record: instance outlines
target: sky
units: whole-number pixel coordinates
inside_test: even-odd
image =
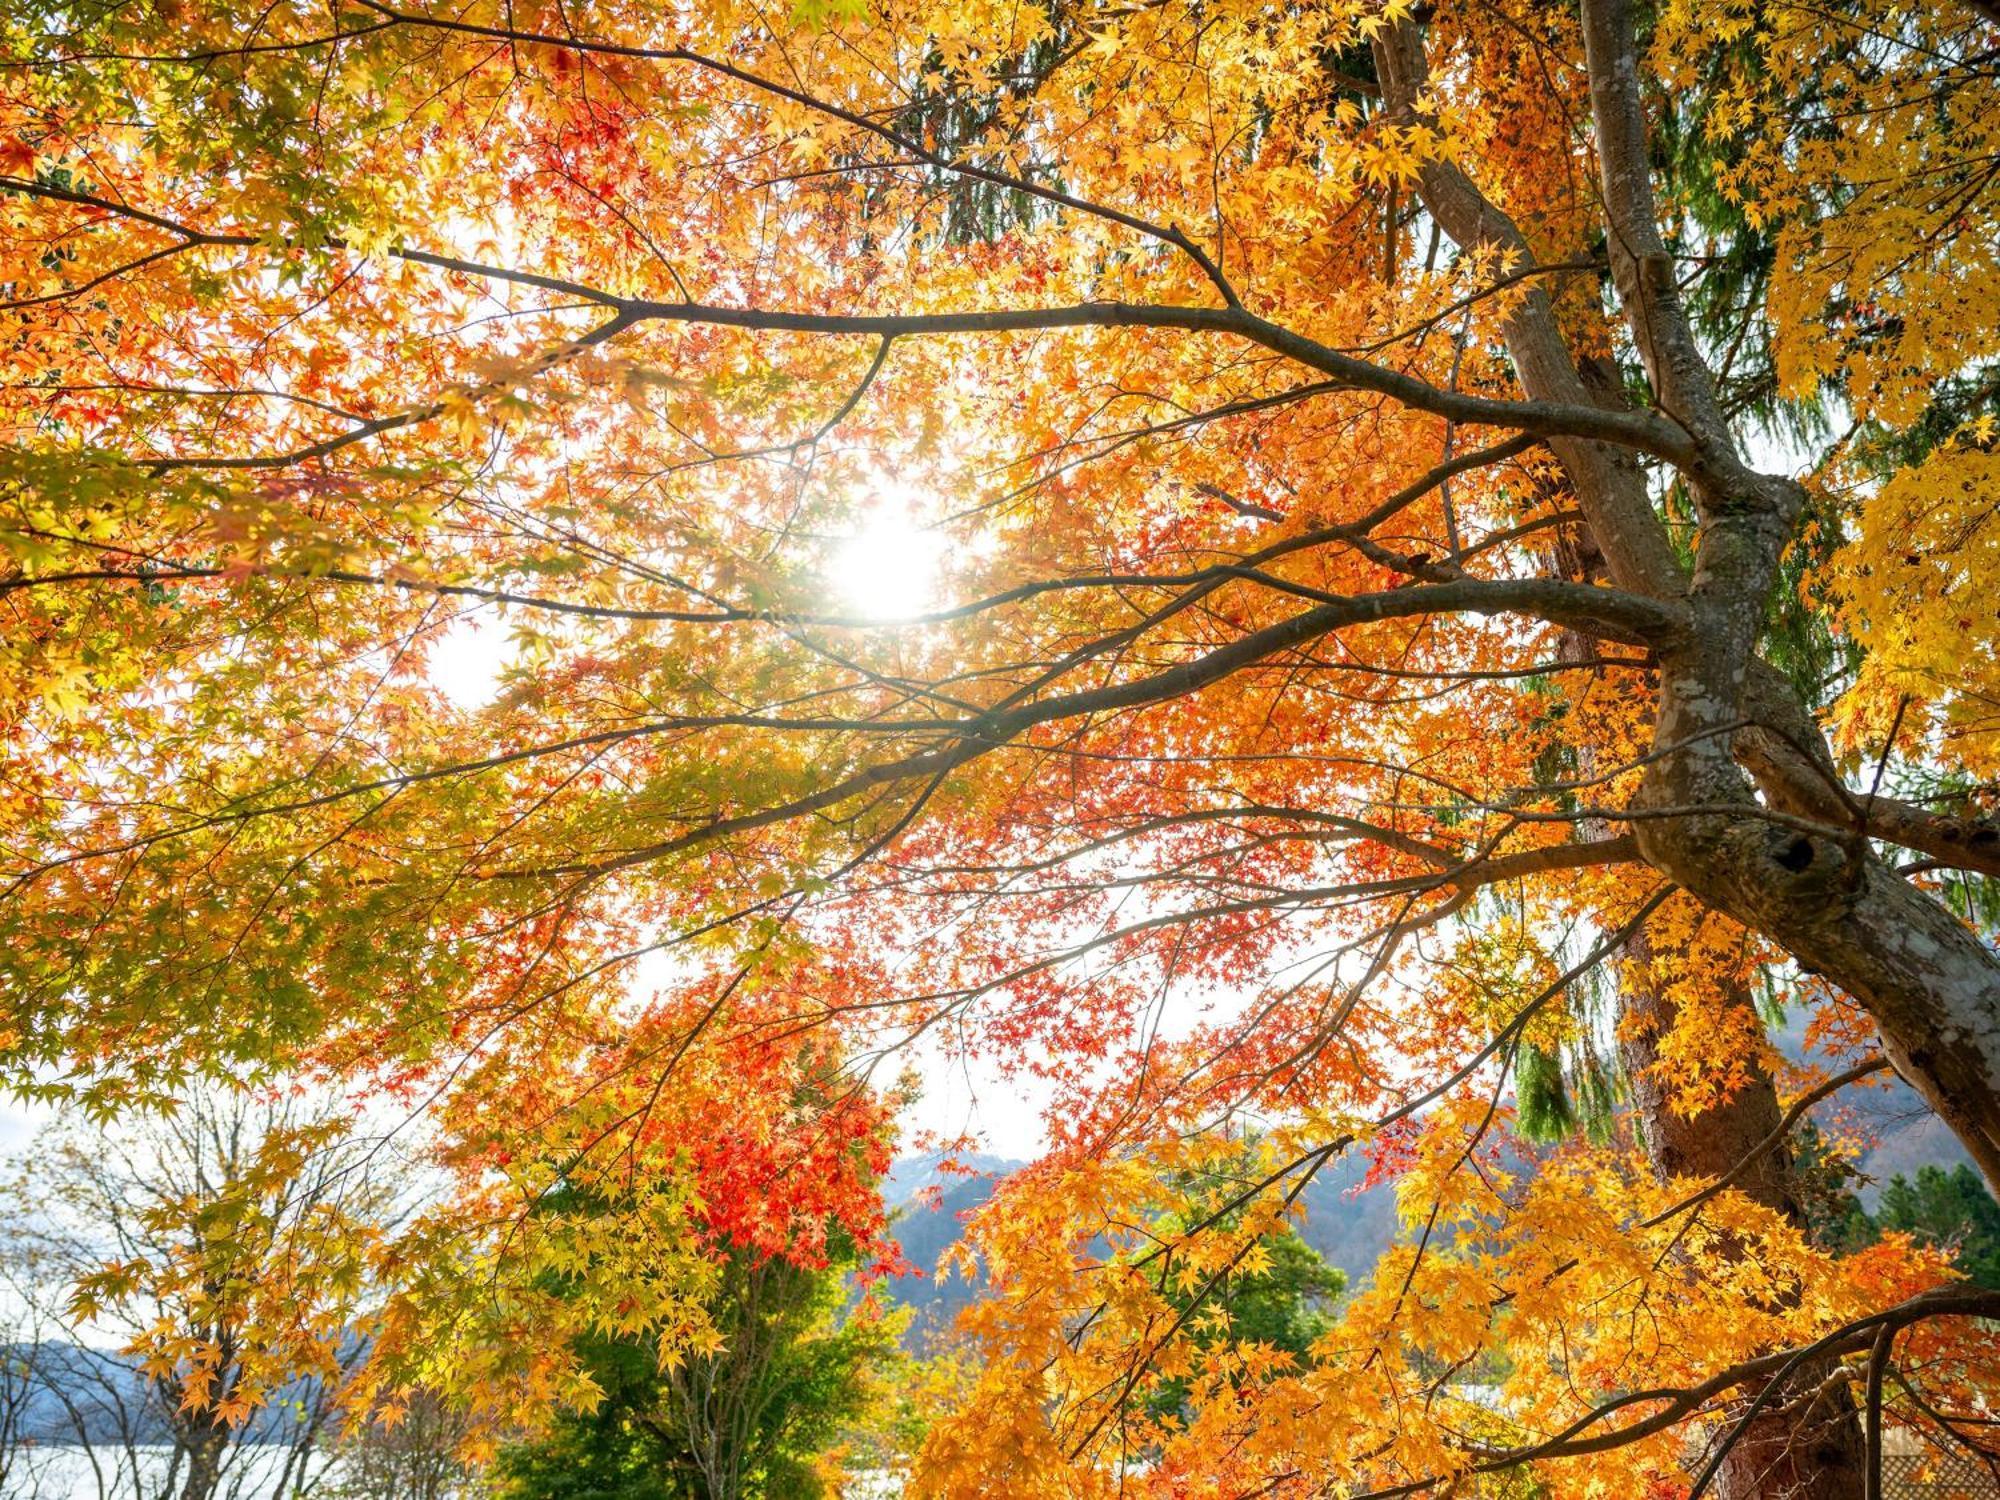
[[[21,1103],[10,1098],[0,1098],[0,1155],[12,1154],[25,1146],[48,1115],[46,1109]]]

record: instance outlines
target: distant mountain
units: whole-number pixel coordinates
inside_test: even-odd
[[[880,1181],[883,1201],[892,1211],[915,1200],[922,1191],[933,1186],[947,1188],[966,1181],[968,1173],[1004,1177],[1025,1164],[1019,1161],[978,1153],[952,1154],[934,1152],[896,1161]],[[944,1163],[953,1162],[955,1170],[946,1171]]]
[[[127,1440],[142,1444],[166,1441],[170,1435],[163,1413],[149,1397],[147,1383],[134,1362],[113,1352],[61,1343],[13,1343],[0,1345],[0,1385],[22,1438],[46,1444]]]
[[[1881,1134],[1879,1144],[1860,1159],[1859,1167],[1866,1181],[1857,1186],[1857,1195],[1871,1212],[1877,1205],[1883,1188],[1895,1174],[1913,1178],[1921,1167],[1934,1164],[1949,1169],[1960,1163],[1971,1164],[1971,1158],[1955,1135],[1916,1097],[1915,1092],[1898,1081],[1896,1088],[1909,1094],[1916,1110],[1898,1114]]]
[[[940,1255],[963,1235],[964,1219],[986,1202],[1002,1180],[1025,1164],[993,1156],[971,1155],[954,1159],[973,1174],[944,1170],[942,1154],[900,1160],[883,1179],[883,1194],[892,1214],[891,1235],[923,1275],[893,1278],[885,1286],[891,1300],[916,1310],[911,1341],[919,1344],[929,1330],[945,1328],[979,1289],[958,1278],[941,1283],[933,1275]],[[1366,1155],[1350,1151],[1327,1165],[1300,1196],[1307,1213],[1300,1230],[1305,1241],[1348,1275],[1350,1288],[1362,1283],[1399,1234],[1394,1189],[1390,1182],[1363,1189],[1369,1163]],[[1887,1087],[1852,1089],[1814,1113],[1826,1121],[1841,1109],[1855,1114],[1878,1141],[1859,1163],[1866,1179],[1858,1194],[1871,1209],[1889,1178],[1932,1163],[1948,1167],[1969,1159],[1957,1140],[1909,1085],[1893,1079]],[[1795,1058],[1803,1055],[1804,1018],[1795,1016],[1773,1036],[1780,1049]],[[931,1187],[938,1190],[934,1205],[923,1196]]]
[[[135,1359],[109,1350],[60,1342],[0,1343],[0,1400],[17,1438],[43,1445],[110,1444],[158,1445],[172,1442],[173,1437],[164,1396],[150,1382]],[[301,1380],[284,1387],[249,1417],[242,1442],[258,1443],[294,1441],[308,1382]]]
[[[1385,1181],[1371,1188],[1362,1187],[1371,1163],[1365,1155],[1351,1151],[1328,1163],[1300,1195],[1307,1215],[1300,1229],[1301,1237],[1329,1262],[1347,1274],[1350,1288],[1360,1285],[1371,1273],[1377,1260],[1397,1240],[1398,1226],[1394,1185]]]
[[[963,1236],[965,1218],[986,1202],[1003,1179],[1026,1164],[1018,1161],[979,1155],[950,1158],[971,1173],[943,1170],[944,1155],[934,1154],[897,1162],[883,1180],[883,1195],[891,1215],[891,1235],[919,1274],[891,1278],[884,1286],[890,1299],[915,1311],[907,1342],[919,1348],[931,1334],[949,1327],[959,1311],[976,1296],[977,1287],[957,1277],[941,1281],[935,1273],[943,1252]]]
[[[956,1277],[941,1282],[934,1274],[940,1255],[963,1236],[965,1219],[985,1203],[1003,1180],[1025,1163],[990,1156],[962,1156],[954,1159],[974,1175],[942,1169],[943,1157],[936,1154],[899,1161],[883,1179],[883,1194],[892,1214],[891,1233],[905,1257],[924,1274],[894,1278],[885,1284],[890,1300],[915,1310],[910,1341],[917,1346],[933,1331],[944,1329],[977,1294],[979,1287]],[[1366,1158],[1352,1155],[1328,1165],[1301,1195],[1308,1215],[1301,1231],[1303,1238],[1358,1285],[1395,1238],[1397,1227],[1393,1188],[1385,1184],[1364,1192],[1361,1188],[1368,1166]],[[934,1205],[923,1194],[930,1187],[938,1190]]]
[[[1866,1207],[1874,1209],[1882,1187],[1897,1173],[1912,1177],[1921,1166],[1934,1164],[1949,1169],[1970,1159],[1963,1146],[1912,1087],[1891,1073],[1885,1086],[1879,1078],[1847,1090],[1812,1112],[1824,1128],[1846,1113],[1875,1137],[1876,1143],[1857,1163],[1865,1180],[1856,1191]],[[1800,1061],[1805,1055],[1804,1038],[1809,1016],[1802,1008],[1789,1013],[1773,1035],[1773,1042],[1785,1056]]]

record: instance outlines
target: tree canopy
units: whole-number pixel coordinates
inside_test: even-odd
[[[778,1257],[731,1256],[710,1302],[724,1343],[713,1353],[663,1364],[658,1346],[646,1337],[587,1337],[579,1354],[603,1398],[589,1411],[562,1414],[547,1432],[502,1451],[494,1490],[504,1500],[818,1500],[843,1466],[832,1459],[848,1430],[861,1425],[895,1371],[898,1322],[845,1308],[858,1258],[852,1244],[836,1244],[824,1268],[804,1268]]]
[[[1995,1295],[1913,1238],[1842,1252],[1809,1236],[1786,1136],[1813,1106],[1897,1072],[2000,1183],[2000,968],[1989,879],[2000,873],[2000,528],[2000,15],[1989,2],[1322,0],[703,0],[0,0],[0,1053],[15,1087],[105,1113],[158,1106],[206,1075],[307,1080],[417,1117],[447,1192],[358,1251],[388,1293],[350,1393],[367,1410],[444,1390],[498,1421],[592,1396],[579,1341],[642,1334],[675,1359],[720,1347],[708,1296],[734,1256],[813,1269],[844,1239],[876,1253],[900,1057],[977,1058],[1050,1094],[1048,1154],[994,1194],[962,1255],[988,1289],[961,1322],[973,1363],[912,1468],[917,1492],[1032,1496],[1423,1494],[1524,1472],[1548,1494],[1864,1494],[1885,1423],[1991,1454]],[[1409,1230],[1296,1362],[1207,1319],[1214,1292],[1258,1264],[1316,1171],[1366,1153]],[[1803,1063],[1765,1040],[1765,1003],[1811,1014]],[[493,683],[444,681],[471,641],[498,665]]]

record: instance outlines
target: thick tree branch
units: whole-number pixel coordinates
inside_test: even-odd
[[[1332,600],[1170,669],[1125,682],[1025,703],[969,721],[956,731],[955,743],[897,761],[868,767],[816,792],[774,806],[713,821],[676,837],[597,860],[502,873],[520,877],[599,876],[687,852],[727,836],[784,823],[840,805],[861,793],[896,782],[944,774],[1004,746],[1038,725],[1150,705],[1196,694],[1216,682],[1340,628],[1382,620],[1440,613],[1529,613],[1555,619],[1587,634],[1643,641],[1669,640],[1679,628],[1681,612],[1670,603],[1546,579],[1447,582]]]
[[[1711,374],[1697,344],[1680,298],[1673,265],[1659,232],[1650,176],[1650,154],[1639,89],[1637,40],[1629,0],[1583,0],[1583,29],[1612,272],[1636,343],[1660,401],[1707,449],[1734,454]]]
[[[1666,597],[1685,589],[1685,573],[1652,504],[1644,477],[1630,453],[1602,443],[1559,440],[1551,443],[1569,475],[1594,537],[1620,587]],[[1559,329],[1548,293],[1535,283],[1521,297],[1505,325],[1508,347],[1524,389],[1532,399],[1564,405],[1596,404]],[[1519,228],[1455,164],[1431,159],[1419,168],[1419,185],[1425,206],[1457,244],[1466,249],[1501,252],[1515,271],[1536,263]],[[1385,28],[1374,44],[1377,67],[1392,118],[1416,121],[1416,102],[1428,87],[1429,73],[1422,34],[1415,22],[1407,21]],[[1693,460],[1692,441],[1673,423],[1683,442],[1669,461]],[[1574,432],[1561,438],[1596,436]]]
[[[1682,429],[1654,414],[1608,410],[1583,399],[1503,401],[1446,391],[1406,374],[1345,353],[1242,309],[1108,302],[1021,309],[973,309],[925,314],[835,313],[723,306],[619,297],[573,279],[513,269],[417,249],[395,248],[387,256],[428,267],[522,285],[598,304],[615,316],[543,360],[549,364],[571,351],[608,340],[644,322],[666,322],[780,333],[864,336],[878,340],[968,334],[1004,334],[1099,328],[1147,328],[1241,337],[1332,378],[1338,388],[1379,395],[1457,423],[1496,427],[1544,437],[1590,438],[1676,462],[1693,462],[1698,455]],[[321,458],[368,438],[435,419],[446,407],[440,400],[388,416],[285,454],[258,456],[164,456],[134,460],[159,470],[283,468]],[[75,192],[0,177],[0,189],[85,206],[162,229],[198,245],[248,247],[261,243],[254,235],[202,231],[154,213]]]

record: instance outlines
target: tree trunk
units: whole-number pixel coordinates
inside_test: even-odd
[[[1674,1027],[1678,1008],[1654,984],[1650,968],[1657,951],[1643,929],[1628,942],[1618,964],[1620,1061],[1631,1092],[1632,1113],[1654,1174],[1663,1182],[1678,1178],[1718,1179],[1736,1171],[1778,1128],[1782,1115],[1773,1079],[1759,1059],[1751,1059],[1750,1076],[1730,1099],[1694,1118],[1674,1110],[1670,1090],[1659,1075],[1660,1042]],[[1712,1482],[1716,1500],[1864,1500],[1866,1449],[1851,1393],[1844,1382],[1828,1382],[1837,1361],[1816,1361],[1801,1370],[1796,1388],[1824,1393],[1801,1413],[1781,1401],[1753,1422],[1733,1447]],[[1738,1192],[1802,1227],[1805,1217],[1789,1148],[1784,1144],[1759,1156],[1733,1180]],[[1557,574],[1586,582],[1601,577],[1604,560],[1587,537],[1557,547],[1549,562]],[[1587,660],[1595,643],[1566,632],[1557,654],[1571,661]],[[1725,985],[1721,997],[1731,1009],[1752,1009],[1750,995],[1734,983]],[[1611,829],[1586,824],[1578,830],[1584,837],[1606,837]],[[1761,1387],[1745,1392],[1737,1409],[1756,1397]],[[1586,775],[1603,769],[1585,761]]]
[[[226,1424],[205,1415],[185,1434],[184,1441],[188,1459],[188,1467],[178,1500],[212,1500],[220,1484],[222,1459],[228,1437]]]
[[[1584,0],[1582,19],[1610,258],[1621,306],[1658,402],[1693,438],[1699,458],[1681,466],[1701,521],[1692,576],[1672,553],[1634,456],[1594,441],[1551,439],[1608,573],[1622,590],[1687,601],[1689,621],[1679,640],[1663,646],[1654,757],[1634,805],[1633,831],[1643,858],[1710,906],[1784,946],[1807,969],[1824,972],[1868,1008],[1890,1059],[1960,1137],[1994,1186],[2000,1189],[2000,959],[1942,907],[1872,857],[1865,838],[1870,813],[1838,784],[1806,706],[1756,658],[1767,599],[1805,497],[1797,484],[1743,465],[1673,279],[1652,196],[1634,17],[1627,0]],[[1799,1371],[1797,1388],[1746,1429],[1715,1478],[1723,1496],[1826,1500],[1861,1493],[1862,1453],[1848,1384],[1830,1368]],[[1629,989],[1627,1061],[1655,1170],[1714,1178],[1729,1171],[1778,1125],[1771,1080],[1759,1076],[1730,1103],[1694,1121],[1673,1114],[1648,1071],[1670,1013],[1664,998],[1640,984]],[[1523,389],[1534,399],[1597,400],[1539,288],[1520,298],[1505,327]],[[1438,159],[1420,168],[1421,194],[1434,217],[1461,247],[1499,249],[1528,264],[1533,254],[1518,228],[1455,163]],[[1394,119],[1416,120],[1429,75],[1418,23],[1388,26],[1373,43],[1384,103]],[[1794,1218],[1799,1211],[1782,1158],[1752,1166],[1739,1185],[1754,1198]],[[1794,741],[1804,772],[1779,783],[1771,771],[1797,771],[1764,740]],[[1738,755],[1760,776],[1755,790]]]
[[[1876,1022],[1885,1051],[1898,1071],[1954,1131],[1996,1191],[2000,1191],[2000,959],[1946,909],[1888,869],[1861,844],[1788,827],[1759,815],[1733,764],[1717,765],[1690,742],[1713,736],[1734,705],[1690,691],[1662,717],[1661,743],[1689,745],[1658,762],[1642,792],[1642,806],[1693,807],[1738,801],[1742,813],[1640,821],[1634,830],[1645,858],[1714,907],[1780,942],[1808,970],[1824,973],[1861,1002]]]
[[[1778,560],[1795,529],[1805,493],[1794,481],[1747,468],[1719,414],[1713,386],[1669,275],[1649,179],[1633,15],[1624,0],[1588,0],[1582,16],[1609,240],[1625,315],[1660,400],[1697,442],[1698,458],[1682,465],[1701,522],[1692,577],[1672,553],[1634,454],[1597,440],[1550,438],[1613,583],[1632,594],[1685,598],[1689,616],[1680,642],[1659,652],[1662,672],[1654,759],[1635,803],[1634,833],[1644,860],[1718,910],[1779,943],[1810,971],[1822,972],[1860,1001],[1877,1023],[1888,1058],[1958,1136],[1995,1190],[2000,1192],[2000,957],[1937,902],[1882,865],[1866,848],[1868,809],[1830,779],[1809,824],[1786,806],[1805,791],[1796,778],[1777,786],[1762,769],[1757,791],[1735,757],[1768,767],[1771,732],[1801,729],[1808,761],[1824,765],[1824,745],[1808,711],[1756,656]],[[1533,399],[1598,405],[1541,289],[1522,295],[1504,326],[1523,390]],[[1453,161],[1428,160],[1418,174],[1425,206],[1461,247],[1502,251],[1528,265],[1533,253],[1519,229]],[[1414,121],[1429,80],[1420,27],[1406,21],[1384,29],[1373,45],[1385,105],[1394,117]]]
[[[1630,943],[1620,973],[1621,1018],[1620,1051],[1649,1160],[1659,1178],[1719,1178],[1733,1171],[1779,1128],[1781,1113],[1772,1079],[1760,1062],[1752,1060],[1750,1077],[1734,1096],[1698,1117],[1677,1113],[1657,1071],[1660,1040],[1673,1026],[1677,1007],[1653,986],[1647,966],[1652,954],[1643,932]],[[1838,1361],[1807,1364],[1792,1381],[1792,1394],[1813,1393],[1802,1407],[1780,1400],[1750,1424],[1717,1471],[1712,1492],[1721,1500],[1858,1500],[1865,1494],[1865,1447],[1848,1383],[1833,1379]],[[1783,1144],[1759,1157],[1733,1181],[1737,1191],[1801,1226],[1805,1220],[1789,1149]],[[1731,1007],[1751,1008],[1751,999],[1739,986],[1729,985],[1724,998]],[[1753,1389],[1740,1398],[1739,1410],[1759,1393]]]

